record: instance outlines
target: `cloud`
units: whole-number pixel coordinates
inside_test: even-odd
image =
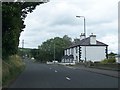
[[[116,53],[117,51],[118,53],[118,36],[113,34],[107,34],[107,35],[99,39],[101,41],[107,44],[108,45],[108,49],[109,53],[112,52]]]
[[[32,13],[28,14],[27,18],[25,20],[26,27],[24,31],[24,32],[21,33],[20,41],[20,45],[18,46],[21,46],[21,43],[22,39],[25,39],[25,47],[35,48],[43,42],[47,40],[48,39],[53,38],[57,36],[62,37],[67,34],[69,36],[73,38],[79,38],[80,33],[82,33],[84,28],[83,27],[83,18],[77,18],[74,16],[79,15],[85,16],[86,20],[86,25],[87,35],[89,36],[90,33],[92,33],[96,34],[98,39],[106,43],[107,44],[109,44],[109,50],[117,51],[116,44],[117,46],[117,41],[114,41],[114,40],[118,35],[118,11],[117,9],[119,0],[50,0],[50,2],[46,3],[36,7],[36,8]],[[113,46],[113,42],[115,43]],[[109,40],[110,38],[111,40],[111,41]]]

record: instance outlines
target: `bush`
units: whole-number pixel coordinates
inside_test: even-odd
[[[116,59],[114,58],[110,58],[109,60],[108,58],[108,63],[115,63],[116,61]]]
[[[10,56],[9,59],[10,60],[2,61],[2,84],[3,86],[7,84],[8,84],[8,82],[14,78],[19,74],[20,74],[20,73],[24,68],[25,65],[24,64],[19,56],[16,55]]]
[[[0,87],[2,87],[2,70],[1,59],[0,60]]]
[[[111,63],[109,64],[114,63],[116,62],[116,59],[114,58],[108,58],[110,59],[105,59],[100,62],[102,64],[108,64]]]

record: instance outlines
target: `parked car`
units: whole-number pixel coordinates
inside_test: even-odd
[[[46,64],[53,64],[53,62],[47,61]]]
[[[33,60],[34,60],[34,57],[30,58]]]
[[[56,63],[57,63],[59,62],[55,60],[54,62],[54,60],[51,62]]]

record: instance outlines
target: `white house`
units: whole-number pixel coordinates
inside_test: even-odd
[[[117,63],[119,63],[120,65],[120,55],[119,54],[115,56],[116,62]]]
[[[94,61],[92,62],[96,61],[100,61],[106,58],[108,58],[108,45],[96,40],[96,35],[91,34],[89,37],[85,38],[85,34],[81,34],[80,37],[80,41],[76,43],[74,43],[70,46],[64,50],[64,56],[62,58],[62,62],[74,62],[78,63],[86,60],[87,61]]]

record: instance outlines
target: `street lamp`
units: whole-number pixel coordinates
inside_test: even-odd
[[[75,16],[78,18],[84,18],[84,29],[85,39],[86,37],[86,23],[85,25],[86,21],[85,23],[85,17],[83,16]]]
[[[24,38],[22,41],[22,60],[24,57]]]
[[[84,20],[84,29],[85,39],[86,37],[86,26],[85,17],[83,16],[75,16],[78,18],[83,18]],[[86,45],[85,47],[85,64],[86,62]]]

